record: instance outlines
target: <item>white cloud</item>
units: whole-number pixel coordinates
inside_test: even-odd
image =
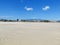
[[[34,8],[30,7],[25,6],[24,9],[28,11],[33,11],[33,9]]]
[[[42,8],[42,10],[46,11],[50,9],[50,6],[46,6]]]

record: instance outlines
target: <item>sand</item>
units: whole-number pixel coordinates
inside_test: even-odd
[[[31,22],[0,22],[0,45],[60,45],[60,23],[39,23],[33,22],[35,23]]]

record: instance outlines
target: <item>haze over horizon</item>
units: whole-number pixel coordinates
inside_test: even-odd
[[[0,19],[4,18],[7,19],[18,19],[16,18],[21,19],[43,19],[56,20],[60,20],[60,0],[0,0]]]

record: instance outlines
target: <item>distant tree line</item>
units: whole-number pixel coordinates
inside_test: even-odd
[[[58,21],[56,22],[60,22],[60,20]]]
[[[46,20],[20,20],[23,22],[50,22],[52,21]]]
[[[54,21],[46,20],[34,19],[25,19],[27,20],[23,19],[19,20],[20,19],[12,20],[4,19],[0,19],[0,21],[7,22],[60,22],[60,21]]]
[[[13,20],[1,19],[0,20],[0,21],[5,22],[18,22],[19,20],[20,19]]]

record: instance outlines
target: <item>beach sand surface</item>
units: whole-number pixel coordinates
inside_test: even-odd
[[[31,22],[0,22],[0,45],[60,45],[60,23],[41,23],[33,22],[35,23]]]

